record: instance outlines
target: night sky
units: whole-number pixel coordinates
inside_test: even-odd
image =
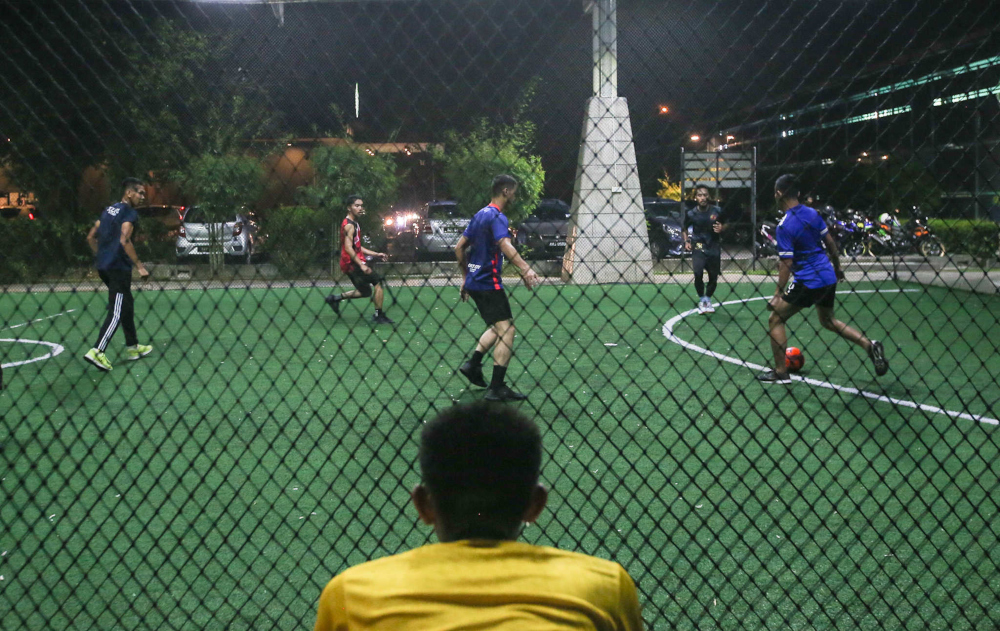
[[[270,7],[170,1],[77,0],[30,2],[3,0],[4,71],[0,89],[14,93],[44,120],[60,119],[68,143],[81,146],[99,142],[81,122],[103,109],[102,92],[121,62],[118,42],[151,37],[150,22],[160,16],[205,33],[235,37],[237,53],[222,63],[242,79],[261,87],[288,132],[301,137],[337,128],[329,105],[335,104],[353,116],[354,83],[361,85],[361,118],[353,123],[359,140],[439,141],[447,129],[467,129],[479,116],[506,117],[522,89],[535,76],[541,85],[530,114],[538,125],[538,147],[549,175],[548,194],[569,198],[585,102],[591,93],[591,18],[582,13],[580,0],[519,0],[286,4],[282,26]],[[996,31],[974,46],[934,47],[992,26],[983,16],[1000,14],[996,1],[942,2],[938,0],[690,1],[620,0],[619,5],[619,92],[628,98],[644,186],[651,183],[664,165],[671,169],[680,146],[691,132],[705,134],[786,108],[819,101],[847,91],[873,87],[932,68],[949,67],[996,52]],[[5,129],[21,125],[9,109],[0,107],[0,123]],[[656,114],[660,103],[671,107],[667,117]]]

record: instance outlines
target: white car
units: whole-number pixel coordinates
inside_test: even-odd
[[[176,255],[179,260],[190,257],[205,256],[209,255],[209,226],[213,225],[221,227],[221,242],[224,255],[249,264],[255,252],[257,225],[249,213],[234,215],[232,219],[219,223],[209,223],[203,211],[197,206],[190,206],[184,213],[176,243]]]
[[[437,258],[454,258],[454,249],[472,218],[460,214],[456,201],[432,201],[427,204],[422,219],[414,224],[415,240],[415,251],[417,260]]]

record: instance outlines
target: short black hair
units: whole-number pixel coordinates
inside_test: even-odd
[[[144,182],[137,178],[131,177],[127,177],[122,180],[120,187],[121,193],[122,195],[129,190],[133,189],[139,186],[143,186]]]
[[[344,198],[344,207],[347,208],[353,205],[357,200],[363,200],[363,197],[355,194],[356,195],[349,195]]]
[[[801,186],[798,177],[793,174],[784,174],[777,178],[775,185],[775,190],[781,193],[783,197],[799,199],[801,192]]]
[[[696,194],[699,189],[705,189],[711,196],[712,189],[709,185],[705,184],[697,184],[694,188],[693,190]]]
[[[475,403],[450,407],[442,411],[424,426],[420,437],[419,458],[423,485],[428,489],[440,518],[458,538],[506,539],[516,530],[531,500],[532,491],[539,481],[542,452],[541,434],[535,422],[512,407],[481,401]]]
[[[505,188],[517,187],[519,183],[513,176],[506,174],[497,175],[493,180],[491,191],[493,197],[500,195]]]

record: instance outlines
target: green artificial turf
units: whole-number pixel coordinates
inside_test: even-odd
[[[1000,363],[995,332],[1000,299],[929,287],[860,283],[852,288],[887,292],[844,294],[838,298],[838,317],[886,343],[892,372],[877,380],[861,350],[819,329],[811,311],[789,322],[790,344],[804,349],[807,378],[912,403],[896,404],[800,381],[786,387],[759,386],[751,369],[682,348],[662,335],[664,321],[694,307],[693,292],[684,285],[543,286],[533,293],[520,286],[510,291],[518,337],[507,381],[530,396],[522,406],[542,424],[545,448],[544,482],[553,489],[548,511],[523,536],[527,540],[619,560],[637,581],[648,626],[654,629],[989,629],[1000,621],[997,573],[998,428],[992,425],[912,406],[921,405],[992,418],[1000,418]],[[408,504],[421,422],[436,409],[482,396],[455,372],[484,328],[471,303],[460,303],[456,287],[393,287],[386,308],[398,325],[372,327],[368,301],[352,301],[336,316],[323,303],[324,289],[292,288],[143,291],[135,296],[140,339],[155,345],[151,357],[126,363],[120,331],[108,351],[115,370],[105,375],[81,361],[104,317],[104,293],[0,294],[0,323],[40,322],[1,331],[0,336],[60,343],[66,351],[50,359],[6,369],[0,421],[0,612],[6,629],[80,628],[288,629],[312,626],[319,590],[335,573],[350,565],[426,543],[430,536]],[[714,315],[684,317],[673,329],[678,338],[728,357],[758,364],[768,362],[764,300],[722,306]],[[716,299],[732,302],[773,292],[773,281],[720,286]],[[0,341],[4,363],[42,356],[47,347]]]

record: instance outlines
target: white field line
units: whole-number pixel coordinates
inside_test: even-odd
[[[1000,425],[1000,420],[984,416],[948,410],[938,407],[874,393],[815,379],[791,375],[792,380],[851,394],[860,395],[874,400],[933,413],[943,414],[952,417],[993,425]],[[759,371],[765,370],[764,366],[712,351],[681,339],[674,334],[674,326],[685,318],[697,313],[697,308],[680,313],[668,320],[662,327],[663,334],[668,340],[688,349],[729,363]],[[856,293],[896,293],[905,292],[910,293],[922,291],[915,289],[906,290],[863,290],[840,292],[845,294]],[[759,296],[746,299],[733,300],[721,303],[721,306],[740,304],[761,300],[769,300],[770,296]],[[767,339],[763,334],[761,339]]]
[[[65,351],[64,347],[58,344],[43,341],[23,339],[8,339],[0,339],[0,343],[6,342],[11,343],[16,343],[42,345],[50,347],[50,352],[44,355],[26,360],[2,364],[0,367],[5,368],[14,367],[40,361],[54,357]]]
[[[19,366],[40,361],[54,357],[63,352],[65,348],[58,344],[43,341],[15,338],[0,339],[0,342],[29,344],[42,345],[50,347],[50,352],[42,356],[21,361],[8,363],[0,365],[0,368],[6,368]],[[30,321],[0,329],[4,330],[20,328],[33,323],[55,318],[75,311],[75,309],[71,309],[53,315],[35,319]]]
[[[14,329],[26,326],[30,324],[58,317],[75,311],[77,309],[69,309],[69,310],[55,314],[53,315],[35,319],[30,321],[7,327],[4,329],[0,329],[1,330]]]

